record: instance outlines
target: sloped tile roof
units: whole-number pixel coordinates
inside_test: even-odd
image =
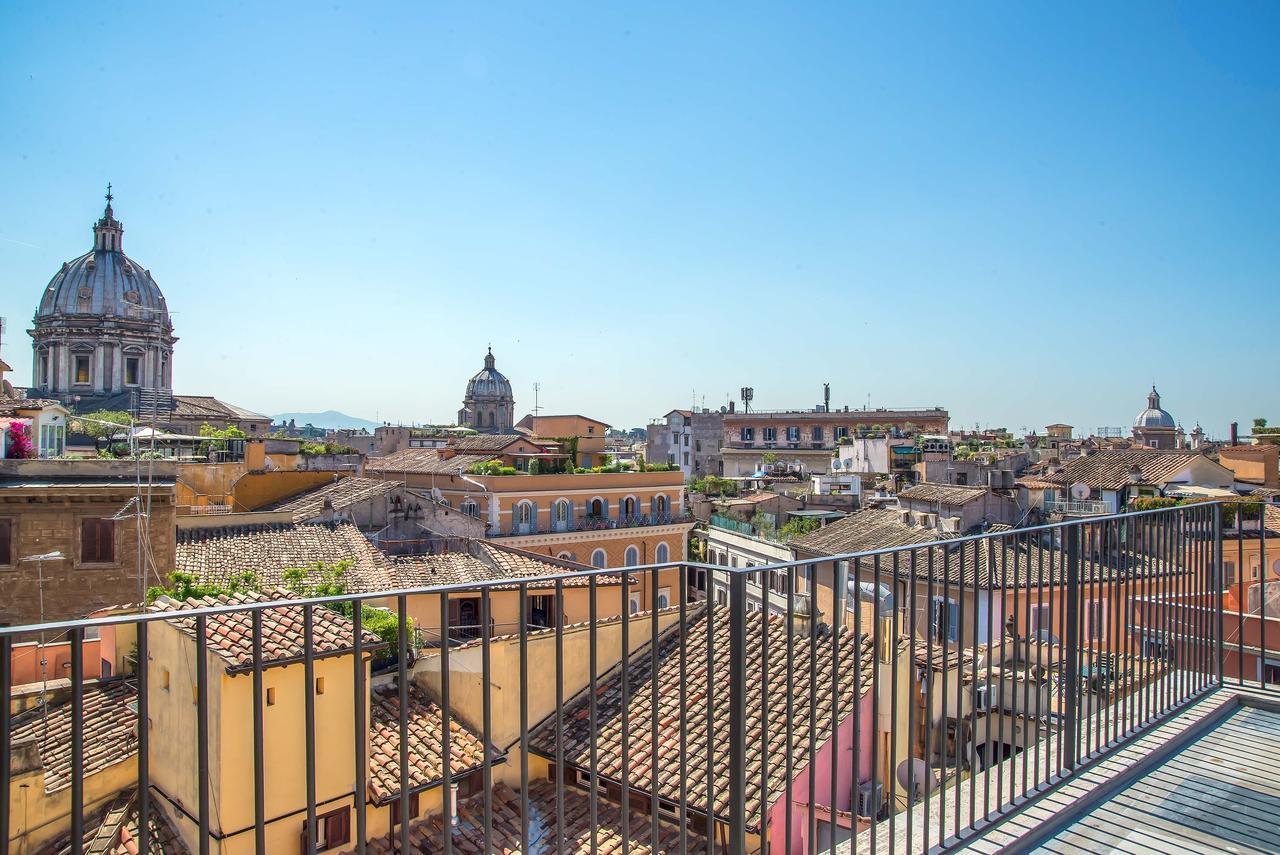
[[[280,524],[178,531],[175,570],[193,575],[202,582],[226,585],[248,571],[254,573],[261,588],[285,587],[285,570],[312,567],[319,562],[330,566],[347,559],[352,565],[343,579],[347,590],[355,594],[391,588],[388,562],[381,552],[351,523],[329,524]]]
[[[212,418],[226,420],[248,419],[253,420],[269,420],[268,416],[226,403],[212,396],[174,395],[172,417],[181,419]]]
[[[400,588],[475,583],[512,579],[535,579],[583,570],[583,576],[565,579],[563,584],[567,588],[589,586],[592,568],[560,559],[553,559],[479,540],[467,541],[467,551],[390,558],[393,587]],[[621,584],[622,576],[615,574],[596,575],[598,586]],[[493,590],[515,588],[516,584],[491,586]]]
[[[680,757],[685,756],[687,797],[690,809],[705,814],[709,806],[707,771],[709,758],[714,770],[714,813],[719,817],[729,816],[729,757],[720,744],[720,736],[729,732],[730,707],[727,680],[732,656],[756,663],[746,674],[747,778],[746,805],[749,830],[757,830],[761,803],[760,781],[767,764],[770,805],[785,791],[785,723],[788,705],[792,706],[793,739],[790,749],[796,770],[807,764],[811,706],[815,706],[815,739],[820,748],[829,741],[832,723],[832,681],[833,639],[829,634],[812,645],[806,632],[793,636],[795,662],[807,662],[812,651],[820,663],[817,685],[810,683],[808,667],[793,668],[791,685],[787,680],[787,619],[780,615],[767,617],[753,613],[747,622],[745,650],[731,647],[728,608],[712,606],[689,618],[683,634],[679,625],[665,633],[658,641],[658,718],[656,758],[651,737],[651,647],[641,648],[627,663],[630,692],[627,701],[628,784],[645,792],[651,791],[656,770],[659,796],[677,802],[681,796]],[[567,702],[562,712],[565,763],[581,770],[589,770],[592,743],[597,753],[596,774],[615,782],[622,781],[623,739],[621,665],[599,678],[596,691],[597,725],[593,733],[589,719],[590,687]],[[859,640],[843,626],[839,631],[839,718],[842,722],[872,685],[873,645],[868,636]],[[530,749],[550,759],[557,755],[556,719],[553,714],[533,730]],[[760,667],[762,642],[767,633],[770,650],[767,702]],[[685,670],[681,671],[681,639],[687,643]],[[855,673],[861,667],[860,691],[854,691]],[[714,728],[708,733],[708,708],[714,715]],[[762,755],[762,730],[767,732],[768,748]],[[681,746],[681,718],[686,726],[685,747]],[[682,686],[687,700],[682,714],[680,700]],[[707,649],[713,650],[713,661],[708,669]]]
[[[975,500],[983,498],[988,492],[988,488],[977,486],[966,486],[924,482],[910,487],[900,492],[898,498],[913,501],[939,502],[950,505],[962,505]]]
[[[496,784],[492,794],[492,834],[488,851],[484,849],[484,794],[461,800],[458,806],[459,822],[451,835],[453,852],[463,855],[519,855],[522,851],[521,803],[519,794],[504,784]],[[707,852],[706,840],[692,827],[683,833],[673,824],[661,820],[657,847],[650,840],[650,819],[648,814],[632,810],[627,820],[630,828],[629,848],[623,853],[621,830],[622,813],[618,805],[602,796],[597,799],[596,851],[613,855],[649,855],[682,851],[682,839],[689,852]],[[557,795],[554,781],[536,780],[529,785],[529,833],[531,853],[556,852]],[[592,831],[589,796],[581,789],[566,786],[562,796],[565,819],[562,848],[565,853],[592,852]],[[442,831],[447,820],[438,815],[418,823],[411,829],[411,841],[415,852],[433,853],[443,851]],[[380,836],[366,847],[370,855],[389,855],[399,850],[386,836]],[[718,853],[728,851],[718,843],[712,850]]]
[[[366,461],[365,468],[366,473],[384,473],[388,475],[403,474],[455,474],[465,472],[473,465],[497,459],[491,454],[460,453],[446,458],[441,456],[438,449],[408,448],[383,457],[370,458]]]
[[[820,555],[835,555],[901,546],[929,543],[943,539],[943,534],[934,530],[909,526],[900,522],[897,510],[869,508],[855,512],[792,541],[791,545],[798,549]]]
[[[519,434],[476,434],[459,437],[451,442],[449,447],[465,452],[497,452],[518,441],[528,441],[526,436]]]
[[[375,804],[386,804],[400,794],[399,688],[396,684],[374,688],[371,699],[369,745],[369,790]],[[443,722],[442,709],[412,682],[408,690],[409,776],[411,793],[442,782],[444,775],[442,733]],[[485,754],[484,744],[453,716],[450,720],[450,771],[454,777],[482,767]]]
[[[206,634],[209,652],[221,658],[232,673],[253,668],[253,619],[250,610],[210,615],[206,620]],[[304,655],[304,607],[293,605],[262,609],[262,661],[264,666],[301,661]],[[183,612],[193,609],[242,604],[263,603],[294,598],[288,592],[274,591],[269,594],[250,592],[190,599],[181,602],[168,597],[161,597],[152,604],[151,611],[172,613],[177,617],[167,621],[194,640],[197,626],[195,617],[181,617]],[[313,651],[317,658],[347,653],[353,650],[354,628],[350,620],[327,607],[315,606],[312,611]],[[365,649],[377,648],[383,644],[375,634],[365,631],[363,635]]]
[[[120,793],[97,811],[85,818],[84,855],[140,855],[138,843],[139,814],[136,786]],[[190,851],[181,837],[161,810],[156,808],[154,802],[149,817],[150,840],[148,850],[141,855],[189,855]],[[40,850],[41,855],[71,855],[71,843],[69,834]]]
[[[117,764],[136,754],[137,742],[135,731],[138,716],[129,706],[136,697],[136,688],[130,680],[114,679],[85,685],[83,690],[84,774],[88,776]],[[54,793],[71,786],[72,762],[72,704],[69,698],[49,707],[44,715],[38,707],[15,716],[11,723],[12,741],[32,739],[36,741],[44,769],[44,788],[46,793]]]
[[[1068,485],[1078,482],[1087,484],[1095,489],[1116,490],[1131,483],[1130,475],[1133,467],[1138,466],[1142,483],[1160,483],[1182,470],[1195,459],[1204,455],[1195,451],[1171,451],[1129,450],[1125,451],[1101,451],[1069,461],[1058,473],[1045,476],[1044,480],[1060,485]]]
[[[304,492],[280,501],[261,509],[269,511],[290,511],[296,524],[318,516],[323,512],[325,499],[329,500],[334,511],[340,511],[348,507],[392,492],[400,486],[396,481],[352,476],[338,478],[333,482]]]

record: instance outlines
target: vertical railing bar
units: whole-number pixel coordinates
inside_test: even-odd
[[[1200,648],[1199,666],[1200,670],[1199,688],[1206,689],[1212,683],[1212,657],[1211,630],[1209,598],[1212,587],[1210,581],[1211,570],[1209,554],[1209,540],[1207,535],[1211,527],[1210,522],[1211,508],[1202,505],[1196,509],[1197,551],[1197,582],[1200,591],[1198,633]]]
[[[769,657],[771,622],[770,618],[773,571],[769,571],[768,585],[762,573],[760,586],[761,596],[761,677],[760,750],[761,754],[759,814],[760,842],[759,855],[770,855],[768,814],[770,805],[769,776],[771,753],[769,749],[770,722],[769,667]]]
[[[528,585],[522,582],[519,587],[519,715],[520,774],[521,778],[520,795],[520,835],[522,852],[530,852],[530,844],[529,764],[528,677]],[[623,673],[626,662],[624,641]],[[624,610],[624,631],[627,622]],[[624,817],[626,812],[624,800]]]
[[[11,834],[11,758],[12,754],[11,713],[11,701],[13,690],[12,655],[12,638],[8,635],[0,635],[0,697],[4,698],[0,706],[0,855],[9,855],[9,842]]]
[[[1238,590],[1243,590],[1244,570],[1244,526],[1243,522],[1244,506],[1242,502],[1235,502],[1235,521],[1237,546],[1236,581],[1233,586]],[[1244,626],[1244,597],[1237,595],[1237,645],[1238,649],[1237,664],[1237,686],[1244,686]]]
[[[688,764],[687,760],[688,742],[687,669],[688,624],[687,615],[687,603],[689,591],[689,568],[682,565],[679,609],[679,684],[678,688],[679,722],[679,821],[680,833],[678,845],[680,855],[688,855]],[[710,602],[708,594],[708,607]]]
[[[399,793],[399,831],[400,853],[411,852],[411,828],[409,758],[408,738],[409,728],[408,710],[409,700],[408,686],[409,676],[408,666],[409,646],[409,620],[406,594],[397,596],[398,616],[398,641],[397,660],[398,703]],[[448,640],[442,639],[442,644]]]
[[[368,700],[368,686],[365,672],[363,626],[363,601],[352,598],[351,607],[353,640],[354,728],[353,736],[354,752],[355,785],[353,794],[356,838],[355,843],[357,855],[365,855],[367,832],[367,744],[368,738],[366,704]],[[260,697],[257,701],[260,710]]]
[[[862,672],[862,652],[864,645],[865,629],[862,624],[861,585],[864,572],[860,558],[854,558],[852,578],[856,599],[853,612],[854,628],[853,636],[855,645],[854,683],[853,732],[856,736],[852,741],[852,756],[853,796],[855,809],[858,789],[861,783],[859,779],[861,760],[861,734],[868,725],[861,718],[861,704],[866,677]],[[876,849],[875,836],[874,832],[871,836],[871,849]],[[874,710],[871,725],[874,734],[876,724]],[[874,791],[875,773],[874,767],[870,785]],[[853,844],[856,852],[857,834],[853,836]],[[846,579],[845,589],[848,590],[849,583]],[[874,653],[872,667],[876,667]],[[858,816],[856,808],[853,813]],[[874,696],[874,681],[872,688]]]
[[[71,649],[70,665],[72,689],[71,782],[70,805],[71,840],[70,844],[72,855],[81,855],[84,845],[84,690],[83,644],[84,628],[77,626],[70,630],[69,637]],[[4,697],[4,703],[10,703],[10,697]]]
[[[1167,513],[1157,515],[1162,532],[1162,545],[1165,571],[1165,610],[1164,629],[1165,641],[1164,648],[1166,656],[1173,660],[1169,662],[1170,672],[1164,683],[1164,702],[1161,712],[1163,717],[1172,706],[1176,697],[1177,674],[1176,669],[1176,656],[1174,652],[1174,640],[1173,625],[1176,618],[1176,605],[1175,600],[1177,588],[1176,572],[1172,561],[1173,547],[1173,537]]]
[[[209,780],[210,764],[209,753],[210,726],[208,721],[207,626],[207,615],[199,614],[196,618],[197,738],[198,842],[199,855],[210,855],[210,803]]]
[[[953,739],[955,752],[953,798],[953,835],[959,837],[961,820],[961,753],[962,743],[961,724],[963,720],[963,689],[964,679],[963,654],[964,650],[963,589],[964,567],[963,544],[961,544],[958,564],[956,592],[955,648],[956,693],[954,711],[954,730]],[[950,642],[951,626],[951,616],[949,590],[944,590],[944,601],[943,606],[946,611],[948,628],[944,644]],[[944,547],[944,587],[950,587],[950,550]],[[940,841],[945,837],[940,834]],[[944,661],[950,657],[944,656]]]
[[[926,611],[925,622],[927,628],[925,658],[925,666],[921,671],[925,676],[924,733],[923,750],[926,773],[922,830],[922,853],[930,850],[931,831],[931,796],[934,789],[932,738],[934,727],[933,696],[935,679],[933,649],[936,631],[932,625],[935,612],[934,599],[934,551],[931,547],[926,549]],[[920,607],[913,593],[912,602],[913,613]],[[912,549],[913,563],[918,550]],[[945,764],[942,772],[945,782]]]
[[[442,851],[447,855],[451,855],[453,848],[453,825],[451,820],[457,808],[453,801],[452,781],[451,704],[450,666],[449,662],[451,630],[449,610],[449,593],[445,591],[440,594],[440,686],[441,730],[440,735],[442,780],[441,785],[442,807],[441,825]],[[557,740],[559,740],[561,729],[557,727]]]
[[[263,683],[263,612],[259,608],[251,611],[253,650],[253,664],[252,689],[254,694],[253,709],[254,755],[254,830],[255,850],[258,855],[266,855],[265,832],[265,749]]]
[[[650,571],[649,578],[651,614],[650,637],[650,784],[650,848],[655,852],[660,848],[659,809],[660,801],[659,776],[658,771],[660,763],[659,748],[659,677],[658,654],[659,628],[659,572],[656,568]]]
[[[1080,676],[1079,672],[1081,591],[1080,586],[1081,563],[1080,552],[1081,526],[1074,523],[1067,528],[1066,574],[1064,638],[1063,648],[1066,659],[1066,669],[1064,681],[1067,710],[1063,718],[1066,729],[1064,741],[1064,765],[1069,773],[1074,773],[1079,755],[1080,723]]]
[[[1005,611],[1011,607],[1008,601],[1008,541],[1017,536],[1002,534],[992,540],[998,541],[1000,549],[1000,575],[1001,579],[999,600],[1001,607],[1001,624],[995,627],[1000,634],[1001,670],[997,689],[1000,705],[999,710],[1001,745],[999,752],[1000,761],[997,767],[997,791],[996,812],[1001,813],[1004,802],[1004,745],[1011,744],[1005,741],[1008,727],[1013,727],[1003,701],[1006,683],[1005,672],[1008,651],[1007,644],[1009,617]],[[1018,710],[1016,694],[1016,682],[1011,688],[1012,707],[1015,717]],[[1013,627],[1016,632],[1016,608],[1017,588],[1015,583],[1014,592],[1014,603],[1012,607]],[[1010,786],[1013,790],[1014,768],[1010,766]],[[1015,574],[1017,557],[1015,553]]]
[[[1150,516],[1139,517],[1142,531],[1143,559],[1145,584],[1143,625],[1140,648],[1154,649],[1154,644],[1157,639],[1160,573],[1154,531]],[[1154,704],[1154,695],[1158,688],[1155,682],[1159,669],[1156,658],[1143,649],[1141,659],[1145,672],[1144,687],[1140,707],[1140,727],[1144,727],[1151,722]]]
[[[809,717],[808,728],[808,768],[806,776],[808,814],[807,818],[808,850],[812,855],[817,852],[816,782],[817,774],[816,765],[813,761],[817,754],[816,742],[817,724],[817,701],[814,688],[818,685],[817,662],[817,610],[815,601],[811,610],[808,657],[809,673],[809,690],[805,699],[807,704]],[[833,572],[832,581],[832,621],[836,612],[840,608],[839,601],[838,581]],[[816,581],[817,565],[810,565],[811,580]]]
[[[1021,651],[1015,651],[1019,658],[1023,674],[1022,684],[1023,694],[1021,708],[1024,735],[1033,730],[1038,738],[1039,719],[1030,719],[1030,688],[1030,647],[1028,643],[1030,636],[1030,610],[1032,579],[1032,565],[1028,534],[1014,532],[1013,539],[1015,570],[1013,614],[1016,640],[1018,636],[1016,630],[1019,614],[1019,598],[1023,601],[1024,619],[1021,635]],[[1027,790],[1028,764],[1032,744],[1026,743],[1019,750],[1022,782],[1020,792],[1012,780],[1015,768],[1011,766],[1011,803],[1020,795],[1025,796]],[[1026,587],[1025,595],[1020,592],[1025,583]]]
[[[1267,556],[1266,552],[1267,530],[1266,509],[1265,504],[1259,503],[1259,559],[1260,563],[1258,584],[1259,590],[1259,606],[1260,652],[1258,659],[1258,679],[1263,689],[1267,687],[1267,673],[1265,665],[1268,650],[1267,643]]]
[[[1052,687],[1052,682],[1045,674],[1043,658],[1043,644],[1040,639],[1041,629],[1039,625],[1041,613],[1048,614],[1052,608],[1043,602],[1047,593],[1051,593],[1052,585],[1052,578],[1047,592],[1044,573],[1044,552],[1042,536],[1038,533],[1035,537],[1036,559],[1036,590],[1035,607],[1036,627],[1032,631],[1030,613],[1028,619],[1028,628],[1032,635],[1036,656],[1035,739],[1034,748],[1032,785],[1037,787],[1041,783],[1042,729],[1046,712],[1043,707],[1043,698],[1046,687]],[[1044,753],[1046,760],[1044,780],[1048,779],[1047,763],[1048,751],[1046,745]],[[1030,540],[1032,536],[1028,534],[1028,558],[1030,564]],[[1044,738],[1048,738],[1050,731],[1044,726]],[[1031,598],[1029,589],[1028,594],[1028,604],[1029,610]]]
[[[785,780],[785,852],[789,855],[793,852],[794,778],[794,725],[793,720],[795,688],[794,662],[795,602],[796,574],[799,568],[794,567],[788,568],[788,583],[786,609],[786,687],[785,754],[784,758]],[[813,619],[814,592],[811,585],[807,588],[810,600],[810,618]]]
[[[987,537],[984,544],[987,557],[986,577],[987,613],[986,619],[987,655],[987,664],[985,676],[985,702],[988,708],[984,717],[984,733],[985,741],[983,779],[983,797],[984,809],[982,817],[984,822],[989,820],[991,811],[990,797],[991,787],[992,752],[990,726],[991,716],[993,656],[996,646],[994,633],[995,579],[996,564],[995,557],[995,538]],[[1002,791],[1002,780],[997,772],[997,791]],[[1003,674],[1003,659],[1000,667]]]
[[[1059,529],[1050,533],[1049,552],[1048,592],[1049,596],[1048,611],[1050,654],[1049,673],[1050,705],[1049,714],[1053,714],[1055,704],[1060,724],[1052,747],[1046,745],[1046,781],[1062,773],[1065,739],[1068,729],[1064,727],[1066,699],[1063,667],[1064,663],[1062,638],[1065,622],[1062,615],[1066,580],[1064,554],[1063,530]],[[1041,550],[1043,559],[1044,545],[1042,541]],[[1056,673],[1057,687],[1053,686]]]
[[[917,674],[916,649],[918,622],[917,613],[918,605],[917,550],[913,548],[908,553],[909,592],[907,597],[908,617],[908,675]],[[914,853],[913,816],[916,800],[916,764],[908,761],[908,771],[906,833],[906,853]],[[920,697],[908,679],[909,702],[907,706],[909,742],[908,760],[915,751],[917,724],[914,714]],[[927,820],[922,824],[927,851],[928,825]],[[857,658],[860,662],[861,643],[858,638]],[[924,753],[926,764],[928,755],[927,749]],[[895,595],[897,590],[897,582],[895,581]],[[859,742],[855,735],[854,744]],[[929,786],[925,783],[926,793]]]
[[[151,830],[150,826],[151,808],[149,786],[150,775],[149,768],[149,677],[147,664],[149,657],[149,622],[140,620],[136,625],[136,644],[137,727],[138,745],[137,762],[138,766],[137,781],[138,816],[136,845],[137,851],[146,855],[151,849]],[[7,700],[3,705],[8,708]],[[2,791],[7,795],[8,789]]]
[[[597,733],[597,681],[598,659],[597,643],[598,639],[598,582],[596,574],[591,574],[588,585],[589,596],[588,613],[589,653],[588,657],[589,725],[589,732],[593,734]],[[598,851],[598,759],[597,739],[591,738],[589,748],[589,806],[590,850],[593,855]]]
[[[1090,625],[1088,642],[1089,656],[1088,664],[1091,679],[1087,685],[1085,741],[1084,756],[1091,756],[1095,747],[1098,724],[1101,717],[1098,713],[1097,694],[1092,689],[1096,682],[1097,648],[1093,636],[1097,631],[1093,614],[1090,610],[1088,617]],[[1099,598],[1097,577],[1101,524],[1089,523],[1086,527],[1091,545],[1087,557],[1087,580],[1088,590],[1095,603]]]
[[[1180,640],[1175,649],[1180,651],[1179,660],[1180,703],[1187,698],[1192,690],[1192,671],[1195,660],[1194,648],[1188,646],[1190,639],[1188,632],[1190,617],[1188,607],[1191,596],[1190,582],[1191,576],[1187,567],[1187,551],[1186,534],[1181,512],[1176,508],[1169,511],[1170,516],[1173,521],[1176,540],[1176,556],[1179,569],[1179,600],[1178,623],[1176,638]]]
[[[839,734],[839,678],[840,632],[848,606],[841,610],[839,621],[833,620],[831,631],[831,663],[832,675],[830,704],[831,722],[831,757],[836,758],[840,757]],[[830,770],[830,804],[832,808],[832,830],[838,827],[834,810],[838,804],[839,764],[833,759]],[[849,566],[840,562],[833,562],[833,577],[847,597],[850,585],[848,574],[839,570],[840,566]],[[831,855],[835,855],[837,834],[832,833],[830,844]],[[855,612],[860,610],[860,592],[854,602]],[[816,704],[817,684],[814,688]],[[855,698],[857,689],[855,684]]]
[[[621,769],[620,778],[621,798],[620,825],[621,845],[622,851],[629,851],[630,847],[630,724],[630,627],[631,621],[629,584],[631,577],[629,572],[623,571],[621,592],[622,602],[620,680],[621,705],[620,709],[621,727]]]
[[[978,661],[979,632],[981,625],[979,612],[981,595],[981,560],[978,553],[979,543],[973,540],[970,545],[970,560],[973,568],[972,591],[973,611],[972,615],[973,629],[971,647],[972,660],[974,664],[974,673],[970,691],[970,719],[969,762],[970,776],[968,825],[970,829],[976,828],[977,818],[977,794],[975,769],[977,742],[977,692],[979,681]],[[988,654],[984,663],[987,681],[990,675],[990,638],[988,637]],[[961,547],[963,557],[964,543]]]
[[[1217,501],[1214,505],[1214,552],[1211,589],[1213,596],[1215,624],[1215,660],[1217,682],[1219,686],[1225,685],[1225,666],[1223,588],[1223,557],[1224,553],[1223,534],[1223,504]]]
[[[889,651],[884,658],[890,663],[890,722],[898,723],[899,661],[901,652],[899,643],[900,631],[898,603],[894,601],[891,615],[890,628]],[[890,778],[884,791],[890,796],[887,800],[889,812],[889,838],[897,849],[897,836],[896,817],[898,812],[895,785],[897,781],[897,733],[891,736],[888,749]],[[896,595],[900,566],[900,553],[895,551],[892,555],[892,589]],[[877,620],[880,620],[879,611],[880,588],[877,584],[875,592]],[[910,837],[911,817],[909,813],[904,819]],[[908,730],[908,740],[913,739],[909,723]],[[908,742],[908,759],[911,752],[911,742]],[[909,660],[909,668],[915,664]]]
[[[305,690],[304,694],[307,818],[308,837],[307,848],[308,853],[315,853],[317,846],[318,829],[317,824],[317,809],[315,739],[316,735],[315,716],[314,632],[314,621],[313,606],[308,604],[303,606],[304,630],[304,672]]]
[[[1128,670],[1120,654],[1122,625],[1120,619],[1124,601],[1122,595],[1124,552],[1122,545],[1122,533],[1124,521],[1120,520],[1111,525],[1108,532],[1109,580],[1109,601],[1107,617],[1108,645],[1111,665],[1108,675],[1108,705],[1110,709],[1111,728],[1108,743],[1115,744],[1121,737],[1122,722],[1121,711],[1123,706],[1121,669]]]
[[[730,635],[728,648],[731,652],[729,675],[730,690],[729,709],[729,853],[745,853],[746,835],[746,713],[747,697],[745,684],[746,678],[746,578],[743,572],[732,572],[730,576]]]
[[[879,603],[881,584],[881,554],[875,554],[872,559],[872,596],[873,646],[872,669],[872,702],[871,707],[873,719],[871,725],[873,735],[870,766],[871,772],[870,788],[873,795],[872,802],[871,827],[872,853],[875,853],[883,804],[874,799],[876,783],[881,781],[878,751],[881,738],[878,719],[881,703],[880,682],[881,664],[885,660],[884,645],[893,643],[893,639],[885,639],[879,614]],[[855,616],[860,616],[862,610],[860,600],[855,611]],[[891,840],[888,849],[895,849],[896,841]]]
[[[557,579],[555,585],[556,608],[555,625],[556,660],[556,708],[555,712],[556,728],[556,839],[555,844],[557,853],[563,853],[566,830],[564,788],[564,769],[565,765],[563,712],[565,671],[564,656],[564,584],[562,579]]]
[[[481,592],[481,685],[483,753],[482,773],[483,795],[483,825],[482,834],[483,852],[489,852],[492,848],[493,822],[493,804],[492,755],[490,747],[493,743],[492,734],[492,700],[491,696],[492,674],[491,655],[492,637],[490,588],[486,585]],[[590,578],[591,588],[591,606],[594,611],[595,575]],[[594,658],[594,644],[591,653]]]

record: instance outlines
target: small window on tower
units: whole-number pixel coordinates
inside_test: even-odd
[[[78,384],[86,384],[90,383],[90,357],[87,355],[76,355],[74,358],[74,382]]]
[[[139,385],[140,361],[138,357],[127,357],[125,363],[125,383],[128,385]]]

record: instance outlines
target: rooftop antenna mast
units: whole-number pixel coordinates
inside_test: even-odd
[[[537,417],[541,408],[539,405],[540,382],[534,381],[533,386],[535,397],[535,403],[533,411],[535,418]]]
[[[751,403],[754,397],[754,391],[753,387],[741,387],[740,394],[744,407],[744,413],[750,413]]]
[[[824,401],[823,412],[830,412],[830,383],[824,383],[823,386]]]

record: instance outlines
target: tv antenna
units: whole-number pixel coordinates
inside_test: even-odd
[[[533,408],[533,413],[536,419],[541,408],[539,404],[540,382],[534,381],[533,386],[535,397],[535,404]]]
[[[744,412],[749,413],[750,411],[751,403],[754,397],[754,391],[753,387],[741,387],[740,394],[744,407]]]

